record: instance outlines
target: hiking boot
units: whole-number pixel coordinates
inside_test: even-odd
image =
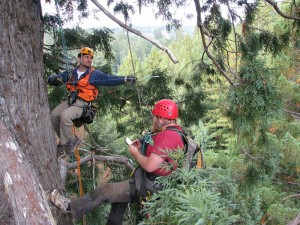
[[[49,197],[51,202],[57,207],[62,210],[63,213],[69,213],[71,212],[70,208],[70,204],[71,200],[67,198],[66,198],[59,193],[57,189],[54,189],[51,193]]]
[[[66,146],[67,148],[66,144],[64,145],[59,145],[61,144],[57,145],[57,155],[59,156],[65,154]]]
[[[74,139],[70,141],[66,144],[67,146],[65,151],[67,155],[71,155],[75,150],[75,149],[80,142],[81,141],[76,135]]]

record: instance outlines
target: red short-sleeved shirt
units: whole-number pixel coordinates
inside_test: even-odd
[[[167,129],[160,132],[154,136],[152,138],[154,142],[153,145],[148,144],[147,149],[146,156],[148,157],[153,153],[158,155],[162,158],[166,160],[167,158],[167,162],[170,163],[174,160],[170,159],[172,158],[168,158],[168,152],[176,150],[179,148],[183,149],[184,148],[184,144],[182,140],[181,136],[177,131],[171,130],[167,130]],[[152,172],[152,174],[160,176],[164,176],[168,175],[173,171],[167,171],[167,170],[163,168],[159,168]],[[182,131],[182,128],[179,126],[175,126],[173,127],[179,130]],[[177,167],[177,165],[175,165],[175,170]]]

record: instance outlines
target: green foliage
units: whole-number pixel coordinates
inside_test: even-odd
[[[254,133],[256,129],[266,129],[270,120],[276,116],[281,105],[280,100],[277,96],[277,92],[271,80],[272,75],[271,71],[264,67],[263,63],[253,59],[250,61],[246,61],[246,62],[241,69],[241,84],[231,89],[229,93],[228,98],[230,105],[228,109],[228,116],[232,119],[235,129],[247,135]]]
[[[117,2],[114,7],[114,9],[113,9],[115,13],[122,13],[122,14],[124,17],[125,21],[128,21],[129,19],[129,13],[130,11],[133,15],[134,13],[134,8],[129,4],[121,2]],[[110,1],[107,2],[110,4]]]
[[[253,23],[256,16],[256,14],[255,14],[257,11],[258,1],[254,1],[253,3],[248,3],[248,2],[244,0],[240,0],[238,3],[240,5],[245,5],[245,10],[246,8],[245,15],[245,24],[250,25]]]
[[[201,10],[205,13],[204,25],[208,34],[209,51],[221,67],[234,82],[230,86],[203,52],[200,36],[196,31],[192,37],[179,30],[170,35],[171,39],[165,40],[160,28],[155,31],[156,35],[179,59],[181,63],[173,64],[166,55],[149,43],[138,37],[130,36],[132,59],[127,38],[122,30],[112,37],[111,31],[105,29],[85,31],[78,28],[65,30],[68,48],[77,49],[83,44],[98,50],[102,57],[94,60],[95,67],[108,73],[133,74],[133,62],[138,80],[136,85],[126,85],[112,88],[100,87],[98,118],[90,127],[94,137],[101,146],[109,147],[115,153],[130,157],[124,144],[124,136],[135,138],[152,123],[150,115],[152,105],[158,100],[164,98],[171,98],[177,101],[180,108],[180,121],[195,137],[205,151],[206,170],[178,170],[170,176],[158,179],[164,190],[155,195],[144,210],[152,216],[141,224],[165,223],[170,224],[258,224],[263,216],[267,214],[268,224],[286,224],[299,213],[299,199],[290,197],[298,193],[299,187],[300,131],[299,120],[299,48],[299,21],[276,19],[272,6],[267,7],[261,2],[238,1],[237,4],[245,8],[245,19],[243,20],[229,8],[230,17],[225,17],[220,9],[225,5],[231,7],[232,1],[204,1]],[[47,66],[44,70],[46,74],[58,73],[65,65],[54,60],[64,58],[57,23],[57,17],[47,17],[45,26],[51,36],[44,59]],[[179,22],[170,11],[172,2],[168,1],[158,1],[159,14],[172,23],[169,28],[178,26]],[[88,216],[91,223],[102,224],[109,207],[101,206]],[[51,109],[57,104],[64,92],[64,88],[48,88]],[[295,16],[299,14],[298,1],[293,4],[287,3],[282,4],[282,10]],[[113,181],[123,180],[128,174],[118,166],[110,165],[114,172]],[[91,169],[91,165],[83,168],[87,191],[92,190]],[[132,6],[111,1],[128,17]],[[77,180],[71,176],[68,188],[74,188]],[[78,52],[70,50],[68,56],[76,58]],[[86,3],[84,0],[79,8],[85,10]],[[140,7],[152,2],[140,1]],[[175,2],[183,7],[185,1]],[[149,76],[160,76],[155,79]]]
[[[294,219],[297,215],[299,210],[296,208],[299,208],[299,203],[297,204],[291,199],[286,198],[288,199],[283,200],[285,196],[285,193],[274,187],[261,187],[260,190],[260,195],[262,199],[263,206],[261,207],[266,207],[265,212],[267,212],[268,217],[272,219],[270,224],[284,224],[287,222],[285,221],[290,221]]]
[[[270,33],[270,32],[265,31],[260,33],[259,38],[260,43],[265,46],[265,49],[264,49],[267,53],[268,51],[270,52],[274,55],[278,54],[282,49],[283,46],[280,46],[280,42],[279,38],[275,35]]]
[[[99,113],[95,120],[91,125],[90,129],[92,130],[92,135],[94,139],[97,143],[101,143],[101,147],[106,147],[112,150],[116,151],[115,154],[120,154],[125,151],[125,153],[127,149],[124,145],[124,139],[122,135],[121,137],[121,134],[117,132],[116,128],[117,124],[116,123],[113,119],[110,114],[100,116]]]
[[[182,123],[187,125],[190,124],[197,124],[199,120],[199,118],[203,117],[206,107],[203,103],[204,96],[203,92],[199,90],[200,91],[193,91],[186,93],[183,97],[183,103],[180,109],[180,116]]]
[[[300,176],[300,151],[299,153],[300,143],[299,138],[295,139],[288,131],[283,137],[281,140],[282,146],[282,158],[280,166],[281,165],[282,169],[281,173],[284,175],[289,174],[291,180],[294,180],[295,182],[299,182]],[[299,123],[297,128],[299,132],[299,125]],[[298,133],[297,137],[299,137],[299,133]]]
[[[211,4],[211,1],[207,1],[207,4],[204,5],[205,10],[210,10],[210,14],[205,17],[204,24],[205,28],[209,30],[210,34],[216,37],[217,37],[214,48],[221,47],[224,45],[224,41],[228,38],[231,33],[232,29],[231,23],[228,19],[224,19],[221,14],[221,12],[220,5],[216,4]]]
[[[297,111],[297,104],[300,100],[300,88],[293,80],[296,78],[292,78],[292,80],[290,80],[286,77],[282,75],[278,78],[277,87],[278,91],[283,100],[283,102],[286,106],[288,109]]]
[[[151,101],[149,101],[149,105],[153,106],[157,99],[170,98],[172,98],[173,90],[168,87],[169,86],[170,78],[167,74],[167,72],[166,70],[162,70],[158,68],[158,69],[153,70],[150,75],[151,76],[158,76],[158,78],[150,78],[147,83],[146,82],[145,88],[148,93],[149,96],[151,96]]]
[[[127,60],[131,60],[129,53],[130,51],[134,57],[136,56],[139,61],[139,63],[144,61],[144,59],[148,57],[149,51],[153,48],[150,43],[139,37],[133,35],[129,33],[128,34],[122,30],[116,30],[114,33],[114,39],[116,39],[111,42],[111,45],[113,49],[115,60],[111,62],[113,70],[115,73],[119,71],[119,66],[123,63],[125,58],[127,58]],[[140,68],[135,70],[136,74],[139,75],[145,75],[148,73],[142,69],[140,69]],[[131,69],[130,74],[133,74],[133,71]],[[148,69],[152,70],[155,68],[150,68]],[[124,71],[120,71],[121,74]],[[131,63],[130,66],[132,67]],[[136,60],[133,61],[136,62]],[[124,63],[127,64],[129,63]]]
[[[274,204],[272,205],[271,205],[268,211],[269,214],[272,218],[272,224],[285,224],[287,220],[288,221],[292,221],[297,216],[299,212],[299,208],[291,208],[282,204]]]
[[[225,187],[228,192],[234,191],[234,189],[229,190],[227,186],[222,181],[212,182],[219,171],[210,171],[192,170],[188,171],[183,169],[179,169],[170,176],[159,179],[161,185],[166,188],[153,196],[150,202],[146,203],[146,207],[142,210],[146,213],[150,214],[150,218],[144,220],[141,224],[153,224],[157,223],[172,224],[176,221],[176,224],[231,224],[234,222],[238,221],[239,216],[234,214],[233,212],[236,207],[229,199],[224,198],[218,188],[219,187]]]

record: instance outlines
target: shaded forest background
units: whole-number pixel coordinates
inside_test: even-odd
[[[180,107],[180,124],[184,126],[201,146],[204,153],[206,169],[186,171],[181,169],[168,178],[159,180],[166,188],[153,198],[144,210],[152,216],[141,224],[274,224],[285,224],[300,217],[299,183],[300,167],[300,86],[299,35],[298,20],[287,20],[277,14],[271,6],[261,2],[239,3],[246,7],[245,14],[241,22],[223,18],[218,8],[209,2],[201,9],[211,13],[203,23],[207,27],[205,39],[211,52],[206,52],[202,33],[196,25],[190,33],[175,25],[169,27],[167,39],[165,29],[155,28],[150,34],[158,41],[172,51],[180,63],[174,64],[166,54],[142,38],[132,34],[123,29],[112,30],[107,28],[84,30],[78,27],[64,29],[63,34],[66,40],[67,54],[61,41],[62,31],[59,26],[59,17],[46,15],[44,19],[45,30],[44,67],[45,77],[61,72],[66,66],[66,60],[70,60],[71,65],[75,65],[78,49],[82,46],[88,46],[96,50],[93,66],[109,74],[134,75],[139,79],[135,86],[127,85],[114,88],[101,87],[97,101],[98,108],[95,122],[88,126],[89,132],[85,131],[82,127],[76,130],[85,143],[80,147],[81,157],[93,154],[100,155],[120,155],[130,158],[124,140],[127,135],[132,139],[139,137],[151,124],[151,106],[158,100],[164,98],[174,99]],[[102,182],[124,180],[131,172],[124,166],[109,162],[102,163],[83,165],[81,171],[85,193],[89,192]],[[109,206],[101,206],[86,216],[87,224],[105,224],[105,217],[109,210]],[[58,88],[48,87],[49,106],[52,110],[66,94],[63,87]],[[78,178],[75,171],[70,170],[67,179],[67,197],[76,197],[78,190]],[[136,224],[137,207],[131,203],[126,216],[126,224]],[[287,12],[298,9],[299,2],[293,2],[297,7],[288,6],[281,8]],[[67,159],[72,162],[74,158]]]

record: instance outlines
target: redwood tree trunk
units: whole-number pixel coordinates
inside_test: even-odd
[[[50,117],[45,81],[43,77],[42,61],[43,57],[43,31],[41,6],[39,0],[26,0],[20,1],[0,0],[0,29],[1,33],[0,38],[0,155],[0,224],[55,224],[51,211],[57,213],[56,209],[48,200],[46,193],[55,188],[62,188],[56,157],[56,151],[53,132]],[[59,217],[58,224],[66,224],[71,223]]]

